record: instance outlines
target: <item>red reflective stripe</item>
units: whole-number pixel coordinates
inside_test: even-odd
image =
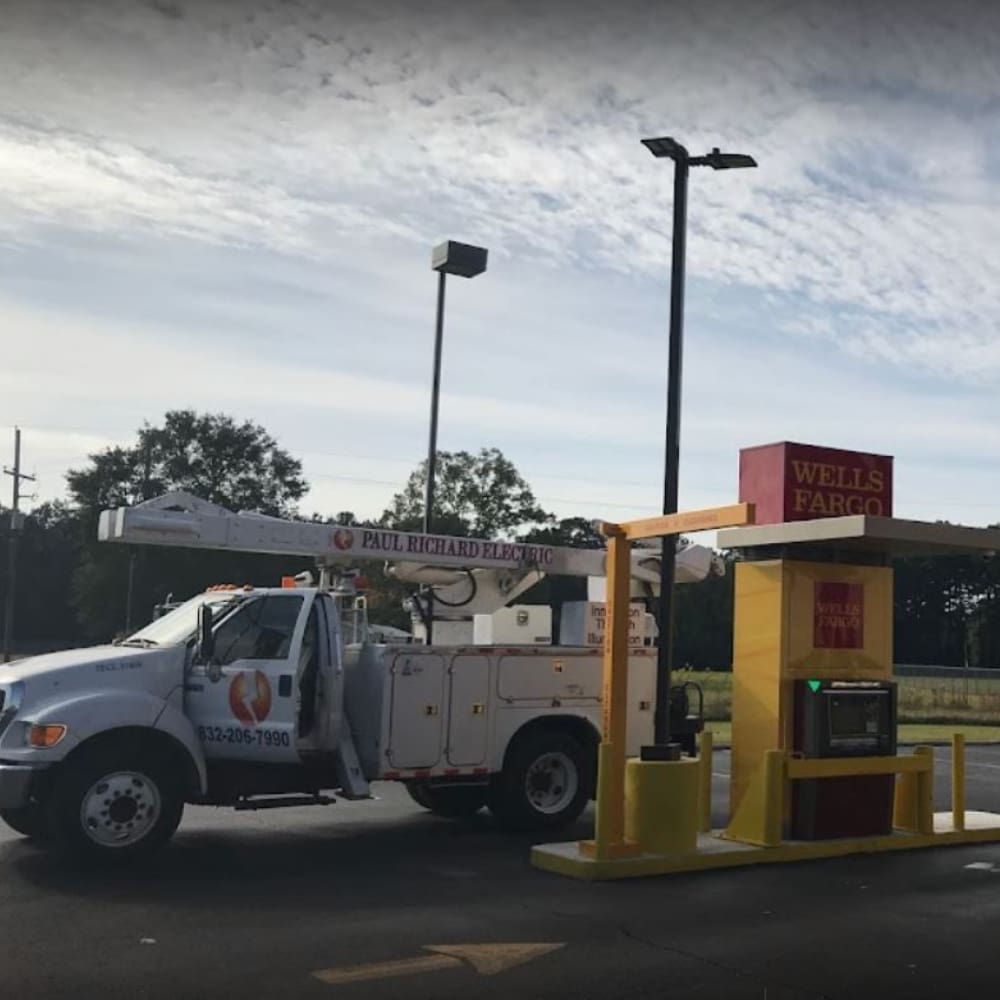
[[[444,774],[447,776],[451,776],[458,775],[462,772],[458,769],[455,768],[451,769],[445,769]]]
[[[399,771],[388,771],[384,773],[383,777],[388,780],[392,780],[397,779],[401,776]]]
[[[478,775],[481,774],[486,774],[490,773],[489,768],[474,768],[473,773]]]
[[[416,770],[413,775],[418,778],[425,778],[429,777],[431,773],[430,770]]]

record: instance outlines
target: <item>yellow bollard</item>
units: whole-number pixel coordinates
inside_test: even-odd
[[[916,805],[917,773],[905,772],[896,775],[894,791],[893,820],[893,828],[900,831],[915,832],[917,828],[916,811]]]
[[[965,829],[965,738],[963,734],[955,733],[952,739],[952,805],[953,827],[954,831],[961,831]]]
[[[686,758],[676,761],[647,761],[632,759],[627,762],[625,805],[625,839],[631,843],[637,843],[644,853],[666,854],[696,850],[697,846],[701,765],[697,759]]]
[[[934,751],[932,746],[917,746],[914,751],[915,756],[929,757],[930,766],[926,772],[919,772],[916,776],[916,828],[918,833],[931,835],[934,831],[933,794],[934,777],[933,764]]]
[[[703,833],[711,833],[712,781],[712,774],[714,743],[713,732],[706,730],[701,733],[699,751],[700,778],[699,801],[699,831]]]

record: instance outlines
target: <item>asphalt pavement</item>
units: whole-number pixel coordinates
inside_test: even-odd
[[[76,870],[6,830],[0,833],[0,997],[184,998],[188,997],[425,998],[763,998],[767,1000],[962,996],[974,990],[996,993],[1000,984],[1000,846],[971,846],[609,883],[580,882],[536,871],[527,864],[531,838],[505,836],[494,829],[487,813],[459,825],[423,813],[397,785],[378,785],[377,801],[254,813],[191,807],[171,847],[142,870]],[[1000,746],[968,749],[968,808],[1000,811]],[[717,822],[723,821],[729,754],[719,751],[714,762]],[[948,751],[937,749],[939,808],[948,807]],[[589,814],[565,839],[589,836]]]

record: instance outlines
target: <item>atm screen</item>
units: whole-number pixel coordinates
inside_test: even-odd
[[[832,694],[829,701],[829,726],[831,739],[854,739],[878,736],[880,729],[881,704],[886,695],[885,691],[877,692],[847,692]]]

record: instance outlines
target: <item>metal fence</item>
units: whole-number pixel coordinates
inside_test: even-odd
[[[981,668],[956,667],[937,665],[894,664],[894,675],[906,677],[936,677],[954,679],[959,677],[973,679],[1000,680],[1000,668],[989,669]]]

